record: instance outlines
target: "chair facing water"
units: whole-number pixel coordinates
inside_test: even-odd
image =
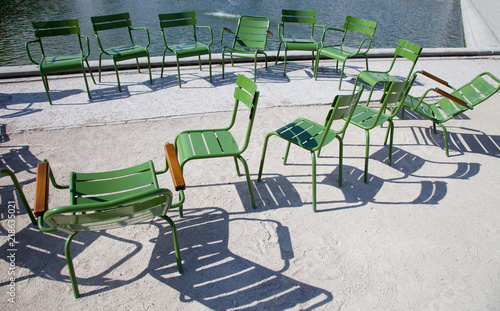
[[[374,34],[377,26],[377,22],[350,16],[347,16],[344,25],[343,29],[331,28],[326,28],[323,33],[320,44],[321,47],[316,56],[316,60],[314,68],[314,76],[316,80],[319,66],[320,56],[325,56],[336,60],[336,73],[338,70],[339,61],[343,62],[340,75],[339,90],[341,87],[346,60],[358,56],[364,56],[366,64],[366,70],[369,70],[367,54],[372,44]],[[343,33],[339,44],[326,44],[327,40],[326,34],[332,31],[334,31]],[[349,47],[346,38],[350,40],[353,36],[358,39],[359,45],[356,47]]]
[[[109,56],[112,58],[116,74],[119,90],[121,93],[121,87],[118,73],[117,62],[123,61],[135,58],[138,70],[140,73],[140,68],[138,58],[143,57],[147,57],[150,81],[151,85],[153,83],[152,79],[149,53],[148,48],[150,44],[150,39],[148,30],[143,27],[132,27],[129,13],[122,13],[118,14],[91,17],[94,33],[100,50],[99,59],[99,82],[101,82],[101,66],[103,53]],[[135,44],[132,32],[136,30],[144,30],[147,38],[147,44],[143,46]],[[120,43],[123,45],[114,46],[114,43],[109,43],[110,38],[103,39],[103,33],[106,32],[115,35],[114,39],[117,39],[116,35],[124,36],[125,38]]]
[[[354,112],[363,91],[364,85],[362,85],[355,94],[354,90],[352,95],[337,95],[332,103],[325,120],[324,126],[304,118],[299,118],[292,122],[278,129],[267,134],[264,143],[258,176],[258,181],[262,180],[261,179],[267,147],[268,141],[271,136],[277,136],[288,141],[287,147],[283,163],[286,164],[291,144],[298,146],[306,150],[310,151],[312,160],[312,185],[313,197],[312,201],[313,207],[313,211],[316,211],[316,151],[319,157],[322,148],[337,138],[339,142],[339,186],[342,185],[343,142],[343,137],[353,113]],[[335,120],[343,120],[338,129],[333,129],[332,126]]]
[[[182,204],[184,200],[183,190],[186,186],[172,145],[168,143],[165,147],[167,165],[165,170],[156,172],[152,161],[128,168],[119,170],[93,173],[70,173],[70,185],[61,185],[57,184],[48,162],[39,163],[37,169],[34,213],[32,213],[19,183],[13,173],[4,169],[0,170],[0,174],[10,176],[16,188],[20,194],[28,214],[35,225],[37,221],[40,230],[47,233],[59,231],[69,234],[65,244],[65,255],[75,299],[80,297],[70,249],[71,242],[78,233],[84,231],[99,231],[132,225],[158,216],[167,221],[171,227],[172,231],[176,261],[178,272],[183,273],[175,224],[167,214],[168,210]],[[49,179],[56,189],[69,190],[70,198],[70,205],[48,209],[49,189]],[[159,187],[156,175],[164,173],[170,169],[172,175],[174,187],[179,193],[179,202],[172,204],[172,192],[168,189]]]
[[[30,61],[38,65],[43,84],[50,104],[52,105],[52,101],[49,93],[48,74],[58,72],[76,70],[78,69],[82,71],[88,96],[90,100],[91,96],[85,72],[85,63],[95,84],[95,81],[91,71],[87,60],[90,50],[88,37],[81,35],[78,19],[68,19],[66,20],[33,22],[32,25],[35,31],[36,40],[30,41],[26,43],[26,50]],[[30,47],[33,44],[38,44],[41,55],[41,61],[34,60]],[[54,50],[50,47],[55,45],[57,40],[57,49],[63,51],[68,54],[58,55],[60,52]],[[87,54],[83,51],[82,39],[85,39],[86,44]],[[66,38],[74,38],[74,40],[63,40]],[[43,43],[50,38],[51,42]],[[50,54],[57,53],[57,55]]]
[[[179,160],[181,170],[183,170],[185,164],[191,160],[200,159],[228,157],[232,157],[235,163],[238,176],[240,172],[237,160],[241,161],[244,168],[252,205],[255,209],[255,202],[247,163],[241,155],[246,149],[249,143],[258,103],[259,93],[256,84],[246,77],[240,74],[237,78],[234,94],[235,101],[231,121],[227,127],[218,129],[210,129],[190,130],[184,131],[177,135],[175,142],[175,147]],[[249,116],[245,139],[240,148],[231,131],[236,120],[238,109],[240,103],[244,104],[249,110]],[[182,216],[182,207],[180,207],[180,212]]]
[[[179,59],[188,57],[197,56],[200,69],[201,71],[201,55],[208,55],[209,59],[210,82],[212,82],[211,54],[210,47],[213,41],[213,36],[212,29],[208,26],[200,26],[196,25],[195,11],[190,11],[188,12],[184,12],[164,14],[159,14],[160,25],[161,29],[160,32],[162,36],[165,47],[163,52],[161,76],[162,78],[163,76],[165,57],[166,52],[169,51],[175,54],[177,66],[179,88],[181,86]],[[174,40],[167,39],[167,30],[170,35],[175,31],[177,33],[192,30],[187,28],[192,28],[193,35],[188,42],[177,44],[168,44],[168,41],[171,42]],[[198,41],[197,34],[197,29],[208,29],[210,36],[210,41],[208,44],[204,44]]]

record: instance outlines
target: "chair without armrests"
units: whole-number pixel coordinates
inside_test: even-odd
[[[241,161],[244,167],[248,187],[253,208],[256,207],[247,163],[241,155],[248,146],[255,117],[258,102],[259,92],[255,83],[248,78],[240,74],[237,78],[234,94],[235,102],[231,120],[229,125],[225,128],[215,129],[187,130],[178,134],[175,140],[175,149],[177,153],[180,165],[181,171],[183,171],[184,165],[189,161],[199,159],[230,157],[234,158],[237,173],[240,177],[240,172],[237,160]],[[241,148],[239,146],[231,131],[235,122],[240,102],[249,108],[249,119],[245,139]],[[179,207],[179,212],[182,217],[182,207]]]
[[[278,26],[278,33],[280,42],[275,64],[277,64],[281,47],[283,44],[285,49],[284,62],[283,76],[286,76],[286,69],[287,53],[289,50],[312,51],[312,66],[314,66],[315,54],[318,50],[320,45],[314,38],[314,32],[315,28],[320,28],[325,29],[325,27],[321,25],[316,25],[316,11],[310,10],[291,10],[283,9],[281,22]],[[298,26],[302,28],[307,28],[306,31],[310,32],[310,36],[298,38],[290,37],[291,33],[289,32],[285,33],[285,28],[293,26],[292,25]]]
[[[181,205],[182,201],[172,204],[172,193],[169,189],[159,188],[156,175],[167,171],[169,166],[162,172],[155,172],[153,163],[149,161],[139,165],[125,169],[94,173],[70,173],[70,185],[62,186],[52,183],[54,187],[69,189],[71,196],[70,205],[57,207],[49,209],[48,205],[49,187],[49,181],[54,179],[48,162],[43,162],[38,164],[37,172],[34,214],[38,219],[38,224],[41,231],[46,232],[62,231],[69,234],[65,246],[65,254],[74,295],[75,299],[80,296],[70,250],[71,241],[81,231],[98,231],[127,226],[159,216],[168,222],[172,229],[175,253],[178,271],[182,274],[182,267],[178,241],[175,224],[167,214],[169,209]],[[175,151],[172,145],[165,145],[166,157],[170,167],[175,187],[181,195],[185,185],[177,161]]]
[[[339,142],[339,186],[342,185],[343,142],[343,137],[353,113],[354,112],[363,91],[364,85],[359,88],[356,94],[353,90],[353,95],[337,95],[331,104],[331,108],[328,112],[324,125],[322,125],[304,118],[299,118],[275,131],[268,133],[266,136],[263,148],[258,177],[259,182],[261,179],[267,146],[269,138],[274,135],[284,139],[288,141],[288,143],[284,159],[284,164],[286,164],[291,144],[293,144],[310,151],[312,160],[312,178],[313,200],[313,211],[316,212],[316,152],[320,154],[322,148],[337,138]],[[337,130],[331,128],[334,120],[345,119],[344,125]]]
[[[200,26],[196,25],[195,11],[190,11],[188,12],[184,12],[164,14],[159,14],[159,18],[162,36],[165,47],[163,52],[161,76],[162,78],[163,76],[165,57],[166,52],[169,51],[175,54],[177,66],[179,88],[181,85],[179,59],[187,57],[198,56],[198,60],[200,69],[201,71],[201,55],[208,55],[209,59],[210,82],[212,82],[211,53],[210,47],[213,42],[213,36],[212,29],[208,26]],[[192,28],[193,36],[189,42],[178,44],[167,44],[167,34],[166,36],[167,29],[171,30],[175,29],[179,31],[183,31],[187,28]],[[198,41],[197,36],[197,29],[208,29],[210,34],[210,41],[207,45]]]
[[[223,27],[221,34],[221,39],[220,43],[222,48],[222,72],[223,78],[225,77],[224,66],[224,56],[230,56],[232,66],[234,66],[233,57],[251,58],[254,59],[254,81],[256,81],[257,59],[258,54],[263,54],[265,58],[265,67],[267,71],[267,55],[265,51],[267,44],[267,40],[268,36],[273,35],[269,31],[269,18],[264,16],[256,16],[244,15],[239,18],[236,32],[231,31],[228,27]],[[223,44],[224,32],[232,33],[234,36],[231,46],[227,46]]]
[[[138,71],[140,72],[138,57],[147,57],[148,66],[150,81],[151,85],[153,83],[152,79],[149,53],[148,48],[150,44],[150,39],[148,30],[143,27],[132,27],[129,13],[121,13],[117,14],[91,17],[94,33],[100,50],[99,59],[99,82],[101,82],[101,67],[102,55],[105,54],[111,57],[113,61],[117,79],[119,90],[121,93],[121,87],[118,73],[117,62],[123,61],[135,58]],[[129,39],[121,45],[108,47],[99,35],[101,33],[110,30],[115,30],[118,29],[126,29]],[[145,30],[147,38],[147,43],[145,46],[141,46],[134,43],[132,32],[136,30]]]
[[[412,79],[401,82],[389,82],[383,95],[381,100],[381,104],[380,108],[376,109],[368,106],[368,102],[366,105],[358,105],[354,112],[350,122],[360,128],[364,129],[366,137],[365,150],[365,157],[364,180],[365,184],[368,180],[368,170],[369,152],[370,138],[369,131],[374,128],[387,122],[389,123],[384,143],[385,145],[390,134],[389,153],[388,163],[391,164],[392,158],[392,150],[394,129],[394,125],[392,120],[398,113],[416,77],[413,77]]]
[[[95,81],[87,59],[90,52],[89,42],[88,37],[81,35],[78,19],[66,19],[68,20],[48,21],[41,21],[32,23],[37,39],[26,43],[26,50],[30,61],[39,66],[40,73],[49,102],[52,106],[51,98],[49,93],[48,74],[56,72],[69,71],[78,69],[82,70],[86,88],[89,99],[91,99],[90,92],[86,76],[85,65],[86,64],[95,85]],[[59,37],[61,40],[63,36],[75,36],[77,40],[78,53],[74,54],[70,54],[50,56],[50,51],[49,44],[43,45],[45,39]],[[38,44],[42,59],[39,61],[34,60],[30,48],[31,44]],[[85,39],[86,43],[87,52],[85,55],[81,39]],[[66,50],[67,54],[72,51]]]
[[[338,65],[340,60],[342,63],[342,67],[340,75],[339,90],[341,87],[346,60],[358,56],[364,56],[366,64],[366,70],[369,70],[368,65],[368,59],[367,54],[370,48],[376,28],[378,23],[373,21],[349,16],[347,16],[344,25],[343,29],[331,28],[326,28],[323,33],[320,44],[321,47],[316,56],[316,61],[314,69],[314,76],[316,80],[317,78],[320,56],[322,55],[336,60],[336,73],[338,70]],[[330,45],[325,44],[326,38],[326,34],[331,31],[342,32],[343,34],[340,44]],[[347,46],[345,38],[353,36],[356,34],[360,35],[362,38],[360,39],[359,46],[355,48]]]
[[[423,95],[419,97],[408,95],[403,104],[402,118],[404,115],[404,108],[408,108],[417,113],[427,118],[433,122],[434,133],[436,133],[436,123],[443,129],[445,149],[446,155],[449,156],[448,137],[448,133],[446,128],[443,123],[468,110],[472,110],[477,105],[488,99],[494,94],[500,90],[500,79],[488,72],[484,72],[478,75],[468,83],[459,88],[455,88],[443,80],[425,71],[416,71],[415,76],[421,74],[435,81],[452,89],[451,93],[446,92],[438,88],[429,88]],[[432,103],[425,102],[427,95],[431,92],[435,92],[444,97]]]
[[[390,66],[387,71],[363,71],[356,77],[355,85],[357,85],[359,78],[371,86],[371,88],[367,102],[367,104],[369,103],[375,86],[379,83],[383,83],[387,87],[388,82],[397,82],[402,81],[397,77],[391,74],[394,67],[398,58],[404,58],[411,62],[410,69],[407,76],[404,80],[409,80],[413,73],[414,69],[422,50],[422,47],[407,41],[400,39],[398,43],[398,47],[396,48],[394,57]]]

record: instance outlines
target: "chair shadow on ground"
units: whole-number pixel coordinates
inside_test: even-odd
[[[156,243],[151,258],[150,264],[147,271],[156,279],[178,291],[180,301],[185,302],[196,301],[213,310],[242,309],[273,310],[300,307],[304,310],[310,310],[325,304],[333,300],[332,294],[326,290],[306,284],[283,275],[284,271],[289,268],[289,260],[293,258],[293,251],[288,229],[277,222],[271,220],[267,221],[273,223],[278,240],[276,247],[280,249],[283,268],[277,272],[231,252],[228,246],[229,236],[229,223],[235,220],[265,222],[261,219],[235,218],[224,210],[216,207],[210,208],[187,210],[182,218],[177,220],[178,232],[181,243],[184,272],[182,276],[176,273],[175,263],[171,259],[174,251],[172,245]],[[171,232],[166,225],[157,223],[160,230],[158,240],[171,240]],[[238,243],[247,244],[255,241],[242,241]]]

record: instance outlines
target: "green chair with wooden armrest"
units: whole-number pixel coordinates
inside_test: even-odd
[[[80,231],[98,231],[122,227],[138,223],[159,216],[168,222],[172,230],[178,272],[183,273],[175,224],[167,214],[169,209],[177,207],[184,202],[184,195],[185,183],[176,156],[173,144],[165,144],[166,158],[166,170],[156,172],[151,161],[129,168],[118,170],[93,173],[70,173],[70,185],[61,185],[57,184],[48,162],[39,163],[37,169],[34,210],[32,213],[14,174],[2,169],[0,173],[11,177],[21,197],[31,219],[44,232],[52,232],[61,231],[69,234],[65,246],[65,253],[74,296],[78,299],[80,295],[70,250],[70,246],[73,239]],[[70,205],[48,209],[49,192],[49,179],[55,189],[69,190],[70,196]],[[170,169],[172,175],[174,187],[179,193],[179,202],[172,203],[172,192],[168,189],[160,188],[155,175],[164,173]]]
[[[121,87],[118,73],[117,62],[133,59],[137,60],[136,61],[138,71],[140,72],[140,68],[138,58],[143,57],[147,57],[150,81],[151,85],[153,82],[151,72],[150,60],[148,48],[150,44],[150,39],[148,30],[144,27],[132,27],[129,12],[109,15],[91,17],[94,33],[100,50],[99,59],[99,82],[101,82],[101,64],[103,54],[110,56],[112,58],[116,74],[119,90],[121,93]],[[132,32],[136,30],[144,30],[147,38],[147,44],[143,46],[135,44]],[[118,33],[116,32],[124,33],[125,38],[118,47],[108,42],[111,38],[116,39]],[[109,35],[104,38],[106,31]],[[112,35],[114,37],[108,37]]]
[[[433,125],[434,133],[436,133],[436,123],[443,129],[445,149],[446,155],[449,156],[448,139],[448,133],[446,128],[443,123],[459,115],[468,110],[472,110],[477,105],[488,99],[494,94],[500,90],[500,79],[488,72],[484,72],[478,75],[469,82],[458,88],[451,86],[448,82],[425,71],[417,71],[414,76],[421,74],[453,90],[449,93],[437,87],[428,89],[422,96],[418,97],[408,95],[403,104],[402,116],[404,117],[404,108],[408,108],[432,121]],[[439,100],[429,103],[427,99],[430,92],[435,92],[442,96]]]
[[[256,81],[257,59],[258,54],[263,54],[265,58],[265,67],[267,71],[267,55],[265,51],[267,44],[267,38],[272,35],[269,31],[270,22],[268,17],[260,16],[242,15],[238,21],[236,32],[231,31],[228,27],[223,27],[221,34],[221,39],[220,43],[222,48],[222,76],[225,77],[224,64],[224,56],[230,56],[232,66],[234,66],[233,57],[250,58],[254,60],[254,81]],[[231,46],[224,45],[224,31],[234,35]]]
[[[376,84],[383,83],[387,87],[388,82],[398,82],[402,80],[395,76],[392,70],[395,68],[396,62],[399,58],[403,58],[409,61],[410,69],[404,80],[409,80],[411,77],[416,64],[422,51],[422,47],[410,42],[400,39],[398,43],[398,47],[396,48],[394,57],[388,70],[386,71],[370,71],[368,70],[360,72],[357,77],[355,83],[357,86],[358,80],[362,80],[371,86],[371,88],[367,102],[367,104],[369,103],[374,89]]]
[[[317,78],[320,56],[325,56],[336,60],[336,71],[337,73],[339,61],[343,62],[340,75],[339,90],[341,87],[346,60],[358,56],[362,56],[365,58],[366,66],[366,70],[369,70],[368,65],[368,59],[367,54],[371,46],[376,28],[378,23],[373,21],[355,17],[347,16],[344,24],[343,29],[331,28],[326,28],[323,33],[320,44],[321,47],[316,55],[316,62],[314,68],[314,77]],[[339,44],[326,44],[326,34],[333,31],[342,33],[342,38]],[[352,47],[348,46],[348,43],[351,38],[360,44],[356,47]]]
[[[234,94],[235,102],[230,123],[227,127],[218,129],[210,129],[190,130],[184,131],[177,135],[175,142],[175,148],[177,152],[181,170],[183,170],[186,163],[192,160],[199,159],[231,157],[234,159],[238,176],[240,176],[240,172],[237,160],[241,161],[243,165],[249,190],[252,206],[254,209],[256,207],[247,163],[241,155],[247,148],[250,138],[257,108],[259,92],[255,83],[248,78],[240,74],[237,78]],[[236,120],[238,109],[240,103],[244,104],[248,109],[249,113],[245,139],[240,148],[232,133],[233,127]],[[182,216],[182,205],[179,211]]]
[[[184,12],[164,14],[159,14],[160,25],[161,29],[160,32],[162,36],[165,47],[163,52],[161,76],[162,78],[163,76],[165,57],[166,52],[169,51],[175,54],[177,66],[179,88],[181,85],[179,59],[189,57],[198,56],[199,69],[201,70],[201,55],[208,55],[209,59],[210,82],[212,82],[211,52],[210,47],[213,42],[213,36],[212,29],[208,26],[200,26],[196,25],[196,18],[195,11],[190,11],[188,12]],[[167,33],[173,37],[174,29],[176,34],[183,32],[188,28],[192,28],[193,35],[189,37],[187,42],[176,44],[167,44]],[[199,42],[197,36],[197,29],[208,29],[210,36],[210,42],[206,44]]]
[[[409,80],[398,82],[390,82],[388,83],[381,100],[379,109],[370,107],[366,104],[357,106],[349,122],[360,128],[365,130],[366,141],[365,146],[365,157],[364,182],[368,183],[368,165],[369,157],[370,135],[369,131],[378,126],[380,126],[387,122],[389,123],[384,143],[385,145],[390,134],[389,152],[388,163],[391,164],[392,160],[392,152],[394,128],[393,118],[397,115],[416,77],[413,77]]]
[[[77,70],[82,70],[87,93],[90,100],[91,96],[86,76],[85,65],[86,64],[94,83],[95,81],[87,59],[90,52],[89,42],[88,37],[81,35],[78,19],[68,19],[66,20],[33,22],[32,25],[35,31],[35,36],[37,39],[26,43],[26,50],[30,61],[39,66],[40,73],[49,102],[52,106],[51,98],[49,93],[48,74],[57,72]],[[37,61],[33,59],[33,53],[30,49],[31,44],[38,44],[41,56],[41,60]],[[51,49],[58,41],[57,47],[61,50],[64,50],[66,54],[58,55],[60,52]],[[68,37],[74,36],[76,43],[72,46],[69,40],[64,40],[63,37]],[[87,52],[83,51],[82,39],[85,39]]]
[[[278,26],[278,32],[280,44],[279,45],[275,64],[277,64],[281,47],[283,45],[285,50],[284,61],[283,76],[286,76],[286,69],[287,53],[289,50],[310,51],[312,52],[312,66],[314,66],[315,54],[318,50],[320,45],[321,44],[314,39],[314,32],[315,28],[320,28],[325,29],[324,26],[316,24],[316,11],[310,10],[294,10],[282,9],[282,15],[281,22]],[[302,32],[299,35],[298,32]]]
[[[283,163],[286,165],[291,143],[306,150],[310,151],[312,160],[312,185],[313,197],[312,201],[313,207],[313,211],[316,212],[316,151],[319,157],[322,148],[337,138],[339,142],[339,186],[342,185],[343,142],[343,137],[353,113],[354,112],[363,91],[364,85],[362,85],[355,94],[354,90],[352,95],[337,95],[333,101],[326,117],[324,124],[322,125],[305,118],[299,118],[292,122],[278,129],[267,134],[264,143],[258,177],[259,182],[261,179],[269,137],[273,136],[277,136],[288,141],[287,147]],[[333,129],[332,126],[335,120],[341,120],[345,122],[339,124],[338,129]]]

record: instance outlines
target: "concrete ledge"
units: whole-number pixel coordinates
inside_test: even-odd
[[[485,56],[500,55],[500,46],[498,47],[478,47],[456,48],[424,48],[422,52],[422,57],[445,57],[468,56]],[[40,75],[37,65],[26,65],[24,66],[8,66],[0,67],[0,79],[5,79],[29,77],[36,77]],[[371,49],[368,54],[369,58],[392,58],[394,55],[394,48],[384,48],[382,49]],[[312,55],[308,52],[292,51],[287,54],[287,59],[291,61],[302,60],[310,60]],[[119,70],[136,69],[136,62],[133,60],[118,63]],[[114,71],[114,66],[112,60],[108,59],[103,61],[102,68],[103,72]],[[195,57],[181,60],[181,66],[193,66],[198,65],[198,59]],[[151,58],[151,68],[161,68],[161,56],[155,56]],[[165,61],[165,67],[176,67],[175,56],[166,56]],[[223,62],[221,53],[214,53],[212,56],[212,64],[219,65]],[[267,51],[268,61],[270,64],[276,60],[277,51]],[[89,61],[91,69],[94,74],[98,74],[98,60]],[[234,62],[238,63],[245,62],[252,62],[252,59],[240,58],[235,58]],[[143,57],[139,63],[141,68],[147,68],[147,62]],[[76,70],[62,73],[57,73],[55,75],[80,73],[80,71]],[[202,57],[202,65],[208,64],[208,57]],[[265,60],[264,56],[260,56],[257,61],[262,62]],[[226,56],[225,63],[227,64],[231,61]],[[280,53],[280,61],[283,61],[282,53]]]

